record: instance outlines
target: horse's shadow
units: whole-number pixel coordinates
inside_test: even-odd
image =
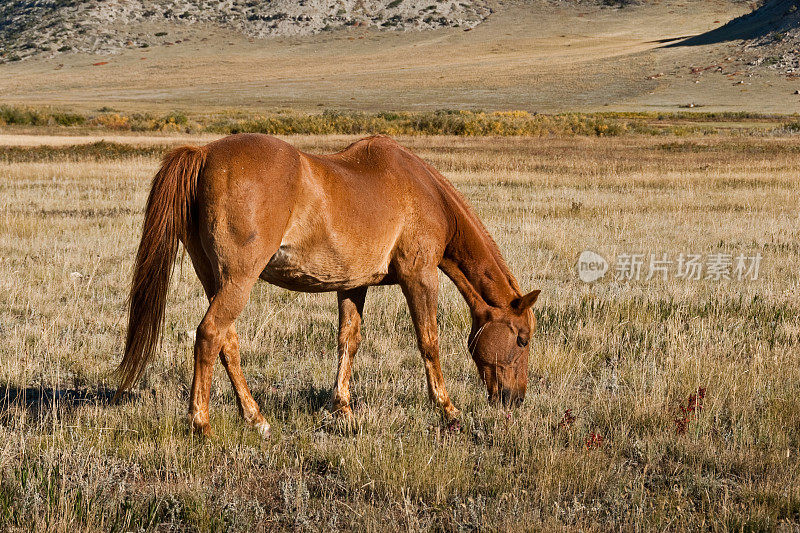
[[[35,418],[40,418],[47,413],[57,410],[61,413],[68,413],[86,405],[109,405],[116,391],[115,389],[101,388],[89,389],[46,387],[25,387],[5,386],[0,388],[0,415],[16,407],[24,409]],[[129,392],[120,397],[120,402],[125,402],[130,400],[132,396]]]
[[[318,387],[308,382],[299,386],[283,387],[268,386],[254,392],[253,396],[264,412],[288,414],[294,412],[317,412],[324,409],[329,408],[332,392],[331,388],[323,387]]]
[[[84,406],[111,406],[117,389],[100,387],[92,389],[87,388],[33,387],[0,386],[0,424],[16,409],[24,409],[29,417],[40,421],[57,412],[59,416],[69,415]],[[274,417],[285,417],[295,413],[316,413],[330,409],[331,389],[326,387],[319,387],[309,383],[287,385],[269,385],[254,392],[253,396],[261,407],[263,413],[269,413]],[[144,395],[157,393],[151,389],[140,393],[130,392],[123,393],[117,403],[124,404]],[[231,391],[216,400],[222,402],[233,399]],[[359,398],[352,398],[354,407],[360,403]]]

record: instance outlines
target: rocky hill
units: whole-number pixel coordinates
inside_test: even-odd
[[[732,25],[741,24],[744,30],[751,32],[745,43],[746,52],[750,57],[750,66],[765,66],[783,71],[787,74],[793,74],[800,73],[800,0],[771,0],[752,13],[734,21]]]
[[[753,11],[730,21],[721,27],[683,42],[680,46],[703,45],[725,42],[737,43],[739,59],[751,70],[760,70],[764,68],[779,70],[786,74],[800,74],[800,0],[767,0],[759,3]]]
[[[493,12],[488,0],[463,0],[453,1],[431,0],[223,0],[9,0],[0,3],[0,61],[17,61],[36,55],[53,55],[70,52],[115,53],[125,48],[154,46],[173,40],[170,29],[200,24],[214,24],[256,38],[310,34],[350,26],[363,26],[394,30],[418,30],[445,27],[471,28],[479,24]]]

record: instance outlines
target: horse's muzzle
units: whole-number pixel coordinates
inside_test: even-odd
[[[525,393],[524,391],[518,392],[508,388],[502,388],[497,393],[490,395],[489,399],[490,403],[497,405],[501,405],[505,407],[515,407],[520,405],[524,402]]]

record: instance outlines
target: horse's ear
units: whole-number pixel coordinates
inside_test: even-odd
[[[523,296],[512,301],[512,307],[518,312],[522,312],[533,306],[537,299],[541,291],[539,290],[535,290]]]

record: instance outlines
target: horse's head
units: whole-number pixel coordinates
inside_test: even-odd
[[[491,308],[473,317],[472,329],[468,339],[469,350],[477,366],[479,374],[486,385],[490,402],[501,402],[507,406],[521,403],[524,399],[527,387],[529,350],[530,337],[536,326],[536,320],[530,309],[541,291],[537,290],[513,301],[509,309],[505,310]]]

